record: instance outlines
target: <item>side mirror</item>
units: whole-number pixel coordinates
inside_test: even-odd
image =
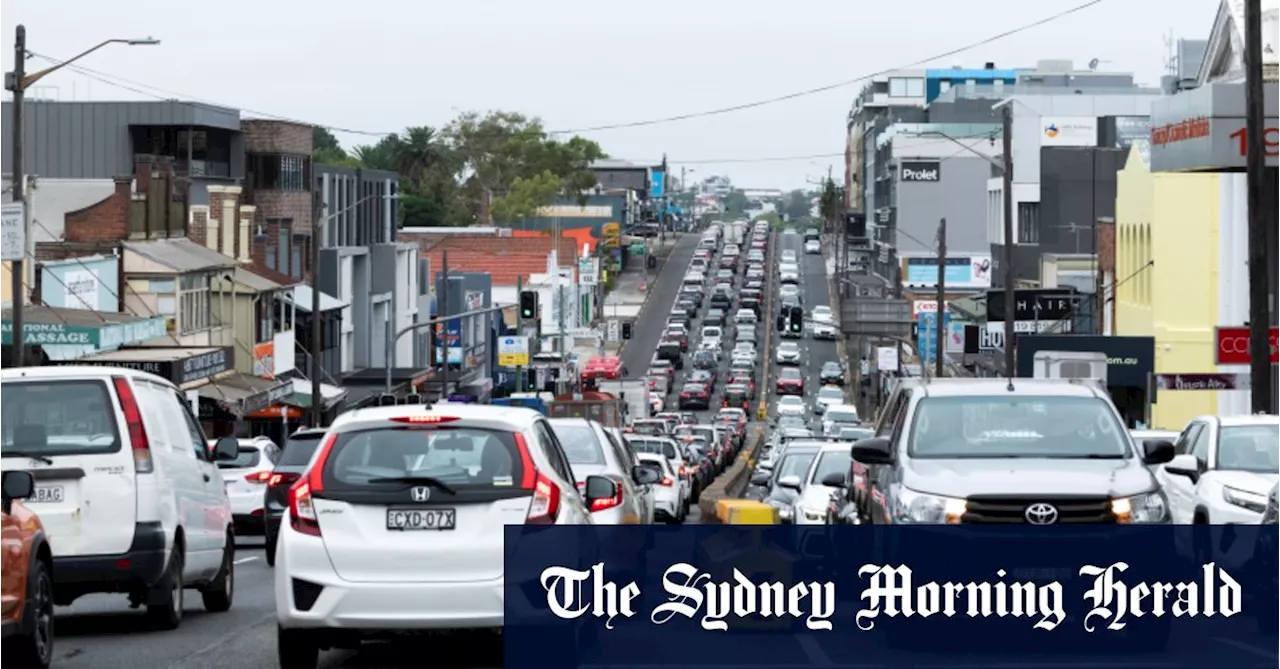
[[[239,443],[237,438],[232,436],[219,438],[215,444],[213,454],[216,461],[233,460],[237,458],[239,453]]]
[[[1167,463],[1174,459],[1175,454],[1174,445],[1168,441],[1160,440],[1149,440],[1143,442],[1143,463],[1149,465],[1157,465]]]
[[[882,437],[874,437],[856,442],[851,449],[851,455],[854,460],[865,465],[887,465],[892,463],[893,459],[889,439]]]
[[[13,499],[26,499],[36,494],[36,477],[31,476],[31,472],[2,472],[0,476],[0,506],[6,514],[13,512]]]
[[[1170,474],[1186,476],[1195,481],[1201,473],[1198,459],[1194,456],[1189,454],[1182,454],[1173,457],[1164,465],[1166,472]]]
[[[766,470],[754,472],[750,479],[750,484],[754,486],[764,486],[768,484],[770,477],[770,472]]]
[[[826,475],[821,481],[822,486],[837,488],[846,488],[846,478],[844,474],[839,472],[834,472]]]
[[[801,487],[801,480],[799,476],[789,475],[778,478],[777,485],[780,487],[787,488],[793,490],[799,491]]]
[[[661,477],[658,471],[652,468],[643,466],[635,466],[632,471],[632,477],[634,482],[638,485],[651,485],[659,482]]]
[[[594,511],[598,507],[606,508],[603,503],[607,500],[616,499],[620,494],[620,489],[617,483],[608,477],[593,475],[586,478],[584,489],[584,500],[590,510]]]

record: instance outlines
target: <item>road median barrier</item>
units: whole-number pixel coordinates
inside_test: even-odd
[[[719,515],[719,503],[723,501],[730,502],[737,501],[746,490],[758,451],[764,442],[765,430],[764,425],[755,425],[740,456],[703,491],[698,502],[703,524],[724,524]]]

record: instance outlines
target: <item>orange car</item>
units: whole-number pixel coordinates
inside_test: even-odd
[[[51,553],[39,517],[20,501],[30,497],[35,489],[31,472],[9,471],[2,474],[2,511],[0,521],[3,537],[3,564],[0,581],[0,618],[6,654],[12,657],[13,667],[49,668],[52,657],[54,604],[52,596]]]

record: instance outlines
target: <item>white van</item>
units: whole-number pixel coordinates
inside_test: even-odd
[[[82,595],[94,593],[125,593],[133,606],[146,605],[149,622],[161,629],[175,629],[182,620],[184,588],[200,590],[206,610],[220,612],[231,608],[234,589],[234,539],[231,508],[215,460],[234,460],[238,451],[237,439],[229,436],[210,448],[185,396],[169,381],[148,373],[114,367],[58,366],[0,370],[3,391],[0,446],[5,470],[29,470],[35,481],[34,493],[26,502],[40,517],[52,548],[55,604],[68,605]]]

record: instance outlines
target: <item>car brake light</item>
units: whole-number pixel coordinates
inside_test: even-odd
[[[246,474],[244,477],[245,481],[256,484],[263,484],[268,482],[272,476],[272,472],[268,471],[259,471]]]
[[[450,422],[458,420],[458,416],[445,416],[432,414],[426,415],[416,415],[393,417],[390,420],[394,422],[416,424],[436,424]]]
[[[268,486],[273,487],[284,484],[291,484],[298,480],[299,476],[297,473],[272,473],[268,481]]]
[[[322,442],[312,466],[290,488],[288,497],[290,524],[295,531],[317,537],[322,535],[314,502],[315,497],[323,491],[323,471],[329,456],[337,439],[337,433],[329,433]]]
[[[520,456],[523,471],[521,487],[534,492],[526,520],[526,524],[554,524],[558,515],[561,499],[559,486],[540,472],[535,469],[528,444],[522,433],[512,434]]]
[[[122,412],[124,416],[131,443],[135,469],[135,473],[150,473],[154,471],[154,465],[151,454],[148,436],[141,412],[131,385],[128,379],[122,376],[113,376],[113,383]]]

